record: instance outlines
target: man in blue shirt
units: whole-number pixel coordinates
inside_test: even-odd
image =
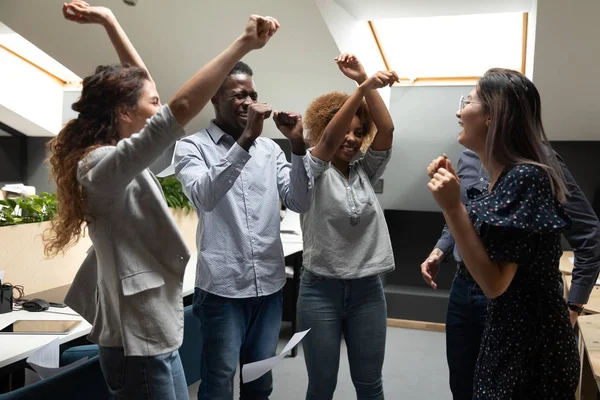
[[[277,127],[290,141],[293,155],[290,164],[279,146],[271,139],[260,137],[266,119],[270,117],[272,110],[269,105],[259,102],[251,68],[242,61],[236,65],[212,100],[216,116],[206,129],[178,143],[175,154],[175,172],[198,215],[197,245],[198,257],[193,313],[200,319],[203,337],[201,375],[198,400],[231,400],[233,393],[232,383],[238,361],[241,365],[275,356],[282,315],[282,289],[285,283],[285,272],[283,250],[280,238],[280,199],[287,208],[299,213],[307,211],[311,204],[313,180],[305,163],[306,150],[303,137],[301,115],[293,113],[275,113],[274,118]],[[272,390],[272,374],[268,373],[257,380],[241,385],[241,399],[267,399]]]
[[[440,263],[452,254],[459,265],[450,292],[446,323],[446,336],[447,358],[450,375],[450,385],[454,400],[471,400],[473,395],[473,378],[487,313],[487,300],[482,290],[470,275],[461,259],[459,250],[449,229],[445,226],[441,236],[432,252],[421,266],[421,270],[424,280],[435,289],[437,286],[434,281],[438,271]],[[562,170],[569,192],[568,200],[563,206],[572,220],[572,228],[564,233],[575,254],[572,285],[567,298],[572,325],[576,322],[578,316],[587,302],[596,281],[600,267],[600,223],[592,208],[559,155],[555,153]],[[489,177],[476,153],[465,149],[461,154],[458,163],[457,174],[460,179],[462,203],[468,204],[468,192],[475,195],[488,191]]]

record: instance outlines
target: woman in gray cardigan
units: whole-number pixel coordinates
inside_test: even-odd
[[[161,105],[155,86],[144,64],[110,10],[78,1],[62,6],[65,19],[81,23],[96,23],[104,26],[123,64],[98,67],[93,75],[84,79],[81,97],[72,107],[80,115],[69,122],[50,143],[52,172],[57,184],[58,214],[47,237],[46,250],[51,256],[65,250],[79,239],[83,226],[87,226],[94,250],[80,269],[68,297],[70,305],[94,325],[88,339],[98,344],[101,366],[109,389],[118,399],[188,399],[187,387],[178,352],[183,336],[182,280],[189,253],[168,209],[158,182],[148,169],[149,165],[174,142],[185,135],[183,128],[208,102],[237,61],[250,51],[263,47],[280,26],[274,18],[251,16],[243,34],[218,56],[194,75],[166,105]]]

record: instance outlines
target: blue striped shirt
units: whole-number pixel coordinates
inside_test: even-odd
[[[175,171],[177,179],[182,183],[184,191],[198,213],[197,246],[198,254],[196,287],[218,296],[234,298],[245,298],[270,295],[281,289],[285,283],[285,273],[283,249],[280,237],[279,198],[287,208],[299,213],[305,212],[311,205],[313,182],[307,158],[292,154],[292,164],[288,162],[281,148],[271,139],[258,137],[247,153],[230,134],[226,134],[212,121],[208,128],[178,142],[175,152]]]

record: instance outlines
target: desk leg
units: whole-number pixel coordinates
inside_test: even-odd
[[[576,393],[576,400],[598,400],[598,385],[592,371],[590,363],[583,341],[581,333],[578,331],[579,342],[578,340],[581,361],[580,366],[580,383]]]

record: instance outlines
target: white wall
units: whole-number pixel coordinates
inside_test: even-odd
[[[566,1],[562,0],[538,0],[533,78],[542,98],[545,127],[550,138],[556,140],[600,140],[600,80],[598,76],[598,67],[600,63],[600,25],[597,20],[600,15],[600,1],[589,0]]]
[[[323,93],[333,90],[352,90],[353,84],[338,72],[333,60],[338,50],[313,0],[295,0],[215,1],[179,0],[175,2],[160,0],[140,0],[135,7],[126,6],[122,0],[99,0],[95,2],[110,7],[117,16],[149,68],[156,82],[163,101],[167,101],[194,72],[216,55],[241,33],[249,15],[253,13],[274,16],[281,22],[282,28],[263,50],[252,53],[245,59],[254,70],[260,101],[269,102],[276,109],[303,112],[311,100]],[[64,21],[61,12],[62,0],[1,0],[0,5],[0,20],[82,77],[89,75],[97,65],[118,62],[102,27],[81,25]],[[209,105],[185,130],[191,133],[205,127],[214,114]],[[264,132],[265,136],[282,137],[273,124],[268,123]]]
[[[456,140],[461,129],[457,122],[456,113],[460,96],[468,94],[473,87],[459,86],[449,86],[445,87],[393,87],[391,93],[391,111],[395,127],[393,150],[393,155],[384,175],[384,192],[378,196],[382,208],[421,211],[438,211],[439,209],[426,186],[429,180],[426,173],[426,166],[436,157],[444,153],[456,164],[462,148]]]

